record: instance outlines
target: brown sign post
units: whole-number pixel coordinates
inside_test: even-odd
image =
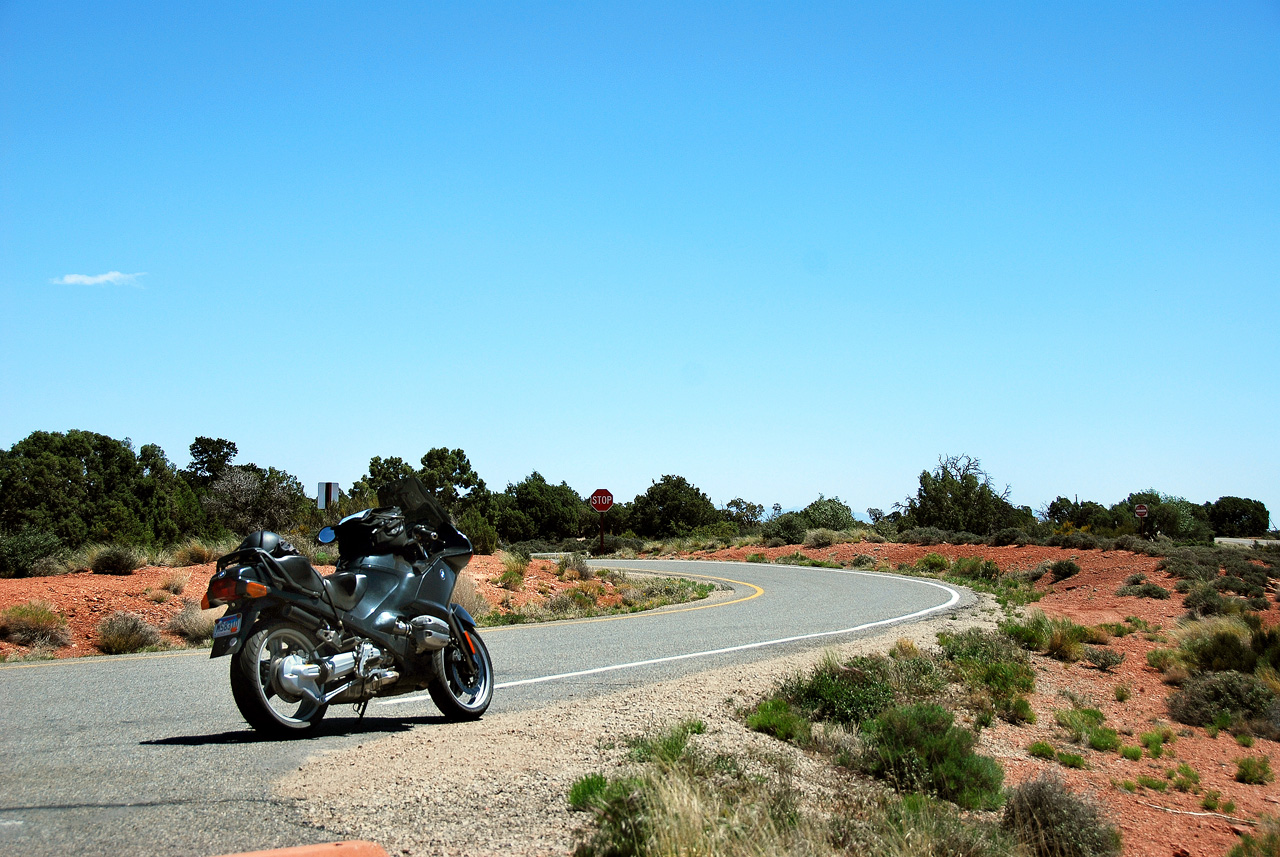
[[[590,497],[589,501],[592,508],[600,514],[600,538],[599,547],[600,553],[604,553],[604,515],[612,506],[614,501],[613,496],[607,489],[597,489]]]

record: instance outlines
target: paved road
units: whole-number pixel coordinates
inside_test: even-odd
[[[201,651],[0,666],[0,855],[204,855],[322,841],[330,837],[303,826],[292,805],[272,797],[271,783],[312,756],[416,727],[449,730],[425,695],[379,700],[359,722],[345,705],[331,710],[316,738],[283,742],[261,741],[243,722],[233,704],[227,682],[227,659],[211,660]],[[484,630],[499,682],[491,712],[527,709],[570,697],[588,697],[701,670],[828,644],[887,624],[962,606],[972,600],[968,593],[927,581],[876,574],[758,564],[656,561],[607,561],[609,567],[715,577],[733,590],[714,602],[625,617]]]

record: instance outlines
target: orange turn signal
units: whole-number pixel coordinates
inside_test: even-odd
[[[257,582],[249,581],[245,581],[245,595],[250,598],[254,598],[266,596],[270,589],[265,585]]]

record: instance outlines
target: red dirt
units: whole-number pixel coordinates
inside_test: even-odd
[[[1221,857],[1250,826],[1204,813],[1199,804],[1204,792],[1212,788],[1236,805],[1234,817],[1249,820],[1262,813],[1280,815],[1280,793],[1275,786],[1242,785],[1234,780],[1236,758],[1267,755],[1274,770],[1280,771],[1280,751],[1274,742],[1258,740],[1252,748],[1241,748],[1226,731],[1210,739],[1205,730],[1184,727],[1169,720],[1165,700],[1172,690],[1145,661],[1147,652],[1162,645],[1135,633],[1111,641],[1112,648],[1127,655],[1124,662],[1107,674],[1082,663],[1066,664],[1036,655],[1037,691],[1030,699],[1038,724],[1015,726],[999,721],[981,732],[981,747],[1000,760],[1012,785],[1051,769],[1076,790],[1096,795],[1124,834],[1124,857]],[[1051,616],[1066,616],[1082,624],[1122,621],[1132,615],[1169,630],[1184,613],[1178,594],[1164,601],[1114,595],[1126,576],[1141,571],[1153,582],[1172,589],[1174,580],[1156,569],[1157,559],[1124,551],[1102,552],[1041,547],[931,546],[862,543],[802,550],[809,557],[847,563],[857,554],[866,554],[893,567],[935,552],[947,557],[980,556],[996,561],[1004,572],[1033,567],[1046,560],[1074,558],[1083,571],[1054,585],[1047,576],[1036,586],[1047,594],[1035,605]],[[134,612],[160,628],[181,609],[184,598],[199,599],[214,568],[209,564],[181,569],[145,568],[123,578],[85,572],[55,577],[0,580],[0,609],[37,597],[53,602],[67,617],[73,636],[72,644],[54,653],[58,658],[95,654],[96,624],[119,609]],[[1137,762],[1072,744],[1054,724],[1054,709],[1070,707],[1060,692],[1066,689],[1092,700],[1129,746],[1158,724],[1170,725],[1178,737],[1160,760],[1144,757]],[[558,580],[551,562],[531,561],[521,590],[512,592],[495,585],[503,570],[500,558],[477,556],[465,572],[489,602],[518,608],[580,583]],[[1141,788],[1133,795],[1116,785],[1144,774],[1163,779],[1167,770],[1185,761],[1200,774],[1200,793],[1157,792]],[[1088,768],[1078,771],[1029,756],[1024,749],[1037,739],[1085,757]],[[796,545],[770,549],[755,547],[695,553],[688,557],[738,561],[758,552],[772,560],[797,551]],[[190,577],[183,595],[158,604],[144,597],[176,572]],[[1124,704],[1115,700],[1114,689],[1123,683],[1131,687],[1132,697]],[[22,647],[0,641],[0,651],[10,657],[26,653]],[[1280,624],[1280,610],[1273,604],[1263,616],[1268,625]]]

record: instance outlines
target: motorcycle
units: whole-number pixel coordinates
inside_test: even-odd
[[[227,604],[227,613],[215,623],[212,658],[230,656],[230,685],[237,708],[252,727],[277,737],[296,736],[314,730],[331,704],[352,703],[362,717],[370,699],[425,690],[448,720],[476,720],[489,708],[494,686],[492,662],[474,620],[463,607],[450,601],[458,575],[472,557],[472,546],[415,476],[378,491],[379,507],[350,515],[317,535],[322,544],[338,543],[339,559],[335,572],[323,577],[294,547],[269,530],[252,533],[232,552],[220,558],[201,605],[206,609]]]

